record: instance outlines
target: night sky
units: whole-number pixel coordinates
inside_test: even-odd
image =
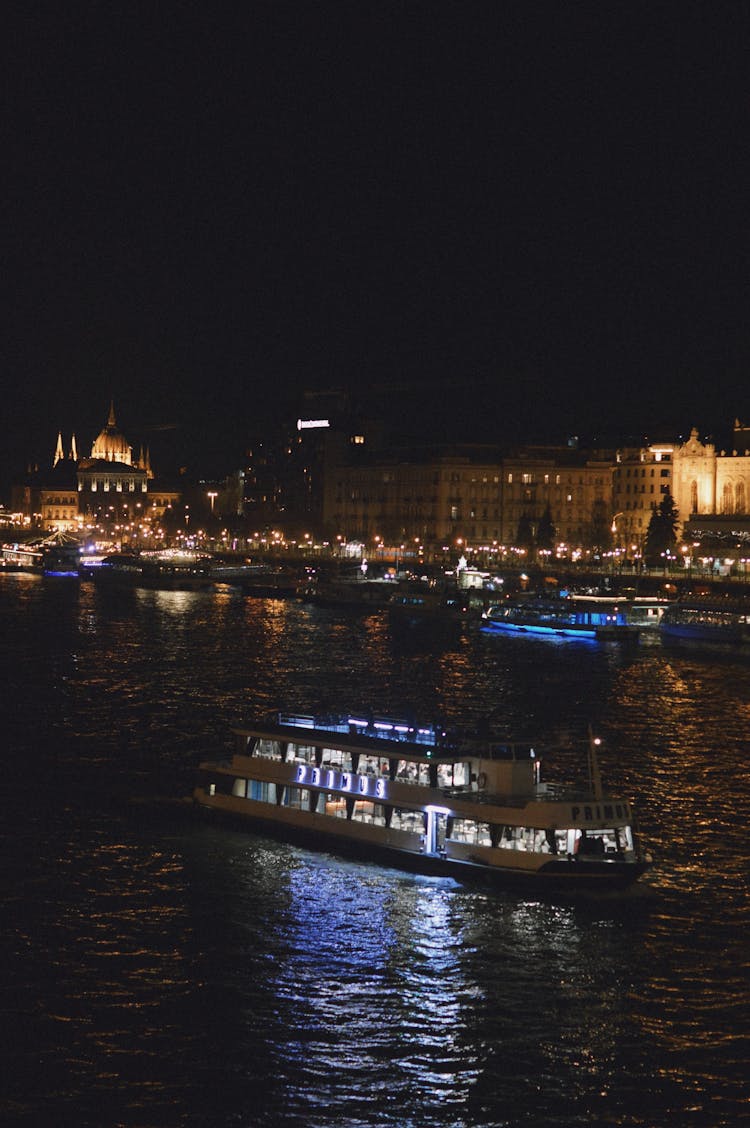
[[[105,421],[111,396],[128,439],[150,442],[153,460],[218,475],[241,465],[248,440],[282,417],[295,419],[304,389],[387,393],[396,416],[424,388],[424,426],[440,436],[608,439],[611,435],[710,432],[750,416],[748,286],[750,8],[741,4],[649,3],[283,3],[239,5],[62,3],[54,15],[31,3],[3,17],[2,336],[3,413],[0,482],[4,487],[32,459],[50,458],[59,428],[86,449]]]

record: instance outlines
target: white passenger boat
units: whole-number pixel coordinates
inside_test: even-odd
[[[606,891],[621,889],[635,881],[652,863],[639,843],[631,802],[602,792],[594,741],[589,748],[589,787],[583,792],[567,792],[542,781],[540,760],[533,747],[481,738],[450,737],[439,725],[418,726],[392,719],[358,715],[320,718],[280,713],[269,719],[235,731],[236,749],[231,761],[201,763],[193,800],[201,807],[241,819],[259,828],[321,848],[347,852],[418,871],[461,878],[494,878],[506,883],[521,880],[539,888]]]

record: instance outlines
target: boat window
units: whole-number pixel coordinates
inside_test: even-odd
[[[421,763],[417,765],[418,773],[418,783],[423,786],[430,787],[429,769],[430,765]]]
[[[361,755],[358,766],[358,774],[363,775],[372,775],[376,776],[380,775],[380,756]],[[386,763],[384,775],[388,769]]]
[[[491,841],[489,824],[471,819],[455,818],[451,829],[450,840],[475,845],[491,845]]]
[[[567,835],[567,842],[568,852],[580,857],[598,857],[615,856],[633,850],[633,842],[632,829],[628,826],[619,828],[600,830],[579,830],[569,831]]]
[[[350,754],[337,749],[332,749],[324,748],[321,767],[330,768],[334,770],[352,772],[352,760]]]
[[[283,802],[285,806],[302,809],[309,809],[310,794],[309,789],[290,786],[285,789]]]
[[[254,781],[248,781],[248,790],[247,797],[254,800],[265,802],[270,802],[270,786],[268,782],[262,781]]]
[[[505,826],[499,845],[503,848],[524,851],[533,851],[535,840],[535,831],[524,827]]]
[[[353,820],[376,825],[385,825],[384,805],[365,801],[357,800],[354,805]]]
[[[325,814],[333,817],[346,818],[346,800],[341,794],[327,793],[325,803]]]
[[[452,771],[452,787],[465,787],[469,786],[470,780],[470,767],[468,763],[464,762],[459,762],[451,765]]]
[[[454,766],[451,762],[450,764],[438,764],[438,786],[441,788],[451,788],[455,786],[454,777]]]
[[[394,808],[391,823],[391,829],[404,831],[421,834],[425,832],[425,817],[422,811],[409,809],[406,810]]]
[[[315,747],[304,745],[295,745],[290,743],[287,754],[287,760],[305,764],[315,763]]]
[[[281,757],[281,747],[277,741],[262,739],[258,739],[255,750],[255,755],[262,757],[279,760]],[[248,750],[249,752],[253,738],[248,738]]]

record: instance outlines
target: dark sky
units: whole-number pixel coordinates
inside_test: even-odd
[[[32,3],[3,18],[2,125],[3,320],[0,353],[4,394],[0,480],[51,452],[59,428],[87,447],[103,424],[111,395],[128,438],[151,441],[152,454],[215,473],[240,465],[245,443],[281,411],[294,418],[302,389],[390,387],[397,414],[403,385],[425,386],[425,420],[438,430],[555,436],[716,428],[750,413],[747,390],[750,10],[744,5],[644,3],[294,3],[274,2],[239,5],[62,3],[53,16]]]

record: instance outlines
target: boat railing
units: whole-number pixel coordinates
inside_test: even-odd
[[[374,736],[380,739],[397,742],[404,741],[438,748],[445,739],[445,733],[433,726],[416,726],[404,720],[389,718],[349,714],[342,716],[319,716],[285,713],[279,712],[278,717],[278,724],[287,727],[296,727],[348,735]]]

